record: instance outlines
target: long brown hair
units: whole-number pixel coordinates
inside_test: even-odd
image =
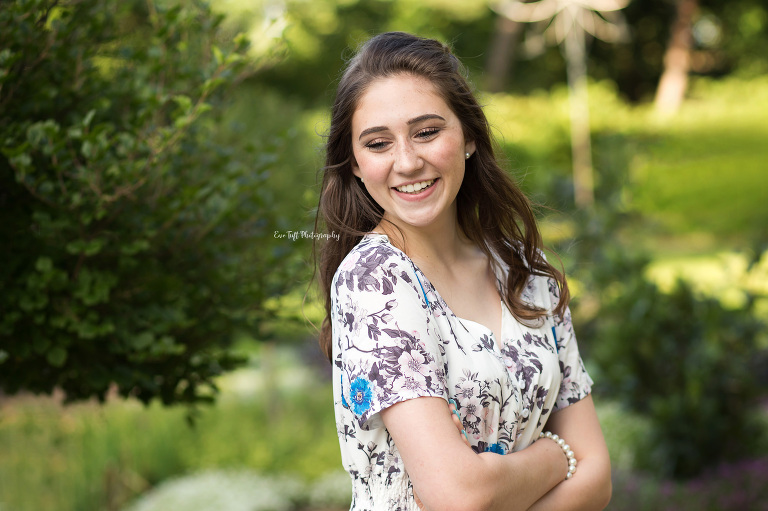
[[[565,276],[541,256],[542,241],[529,200],[497,162],[488,121],[465,77],[465,69],[448,47],[437,41],[399,32],[379,34],[367,41],[349,62],[340,80],[331,113],[331,121],[326,146],[326,163],[322,171],[322,181],[315,230],[335,236],[315,239],[314,254],[326,315],[321,327],[319,339],[321,350],[331,359],[332,337],[330,320],[332,279],[342,261],[366,233],[374,229],[382,221],[383,211],[352,173],[352,117],[363,94],[374,80],[404,73],[428,79],[461,122],[465,139],[475,142],[476,151],[466,163],[465,176],[457,196],[457,220],[464,234],[493,260],[492,253],[497,254],[509,268],[506,286],[501,292],[502,298],[512,314],[519,320],[529,323],[539,321],[548,311],[522,301],[521,294],[531,274],[554,278],[560,289],[560,299],[554,313],[563,314],[570,298]]]

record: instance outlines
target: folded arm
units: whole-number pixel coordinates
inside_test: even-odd
[[[456,428],[447,405],[443,398],[423,397],[398,403],[382,411],[382,419],[397,447],[415,490],[426,509],[445,511],[503,510],[508,511],[525,510],[544,497],[564,479],[567,472],[566,458],[559,446],[551,440],[539,441],[523,450],[502,456],[491,453],[475,454],[463,441],[461,436],[456,434]]]
[[[547,423],[545,429],[559,435],[571,446],[578,463],[576,472],[572,478],[559,484],[540,499],[531,507],[529,511],[563,511],[576,510],[580,511],[603,510],[608,504],[611,497],[611,472],[609,455],[591,396],[587,397],[552,414]]]

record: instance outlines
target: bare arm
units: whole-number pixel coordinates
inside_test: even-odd
[[[591,396],[587,397],[551,415],[545,429],[557,434],[566,440],[573,450],[578,463],[576,472],[572,478],[559,484],[540,499],[531,507],[529,511],[563,511],[576,510],[580,511],[603,510],[608,504],[611,497],[611,475],[609,455]]]
[[[502,456],[491,453],[475,454],[456,433],[456,427],[445,401],[439,398],[423,397],[398,403],[381,412],[384,424],[396,444],[416,492],[425,508],[443,511],[503,510],[508,511],[525,510],[541,499],[565,478],[567,471],[566,458],[559,446],[551,440],[538,441],[524,450]]]

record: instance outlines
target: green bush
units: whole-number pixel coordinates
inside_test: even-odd
[[[22,390],[47,393],[58,386],[70,400],[104,396],[113,383],[121,395],[132,395],[147,403],[153,398],[191,403],[209,399],[214,377],[239,361],[224,349],[237,329],[253,329],[266,314],[264,303],[284,290],[290,258],[274,238],[273,198],[264,190],[265,175],[276,158],[274,149],[243,140],[236,148],[219,142],[225,131],[217,122],[226,97],[221,90],[236,81],[244,65],[245,40],[218,47],[220,18],[198,3],[176,5],[141,1],[85,0],[65,3],[52,0],[27,0],[5,4],[0,13],[0,289],[0,390],[12,394]]]
[[[739,309],[727,309],[716,299],[696,296],[689,285],[680,281],[671,293],[665,294],[643,277],[644,261],[609,255],[598,275],[604,284],[598,312],[586,330],[593,339],[589,358],[597,364],[601,391],[621,400],[633,411],[649,418],[648,445],[639,448],[635,458],[637,466],[662,476],[689,477],[716,463],[752,455],[760,440],[761,428],[757,421],[756,408],[758,398],[766,393],[765,383],[758,379],[760,361],[766,354],[760,340],[764,326],[752,312],[752,302]],[[608,273],[615,277],[609,284]]]
[[[611,147],[598,190],[599,203],[592,212],[582,211],[576,214],[576,239],[571,256],[579,263],[573,273],[583,292],[578,294],[574,309],[587,360],[594,365],[598,392],[623,403],[630,412],[644,417],[648,430],[637,443],[632,461],[635,468],[646,469],[660,477],[688,478],[715,464],[751,456],[761,446],[763,429],[759,423],[759,400],[768,389],[760,375],[768,354],[763,336],[765,327],[755,310],[755,296],[736,308],[725,307],[717,298],[696,295],[692,285],[681,280],[670,292],[664,292],[647,278],[648,259],[641,252],[628,249],[627,234],[644,221],[639,214],[626,204],[624,191],[629,159],[624,140],[603,134],[599,139],[605,147]]]

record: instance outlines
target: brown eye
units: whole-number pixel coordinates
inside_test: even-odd
[[[369,142],[365,144],[365,147],[374,151],[379,151],[384,150],[387,144],[385,141],[378,139]]]
[[[437,128],[427,128],[420,131],[416,134],[417,137],[423,139],[427,139],[431,138],[441,131]]]

